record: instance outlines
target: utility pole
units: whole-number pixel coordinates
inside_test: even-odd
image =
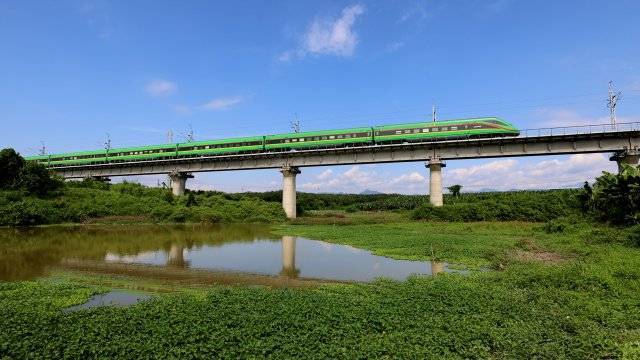
[[[607,107],[610,112],[610,120],[612,125],[616,125],[616,109],[618,100],[620,100],[622,93],[619,91],[616,92],[613,86],[613,81],[609,81],[608,96],[607,103]]]
[[[437,111],[435,103],[433,106],[432,104],[432,121],[435,122],[437,121],[437,113],[436,115]]]
[[[292,132],[296,133],[300,133],[300,122],[298,118],[297,113],[294,114],[294,118],[290,123],[290,125]]]
[[[40,141],[41,145],[41,146],[38,153],[39,153],[40,156],[42,156],[46,155],[46,150],[45,143],[44,141]]]
[[[167,137],[168,143],[173,143],[173,131],[170,129],[167,133]]]
[[[108,133],[106,133],[106,140],[104,143],[104,147],[106,151],[106,158],[108,162],[109,153],[111,148],[111,141],[110,134]]]
[[[194,133],[191,124],[189,124],[188,127],[188,131],[186,137],[186,142],[193,142],[194,140]]]

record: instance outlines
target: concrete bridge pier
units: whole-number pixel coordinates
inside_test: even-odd
[[[174,172],[170,173],[169,176],[171,180],[171,186],[173,195],[180,196],[184,195],[186,186],[186,180],[189,178],[193,178],[194,176],[188,173],[174,171]]]
[[[632,149],[630,150],[626,150],[615,154],[609,159],[612,161],[616,161],[618,165],[618,171],[621,172],[622,170],[622,164],[626,164],[634,166],[638,166],[640,159],[640,150],[636,149]]]
[[[429,170],[430,175],[429,186],[429,196],[430,202],[433,206],[438,207],[443,206],[442,178],[442,168],[447,165],[438,158],[433,158],[428,160],[428,161],[425,165]]]
[[[300,170],[296,167],[288,166],[284,166],[281,171],[283,175],[283,182],[282,205],[284,210],[286,214],[287,218],[292,219],[296,218],[296,175],[300,174]]]
[[[280,273],[282,275],[291,278],[296,278],[300,272],[296,267],[295,259],[296,245],[296,238],[292,236],[283,236],[281,241],[282,245],[282,269]]]

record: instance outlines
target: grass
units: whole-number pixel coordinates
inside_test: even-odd
[[[153,300],[125,308],[103,308],[66,314],[60,309],[81,302],[110,284],[104,277],[94,285],[89,280],[72,277],[0,283],[0,357],[75,358],[138,358],[143,357],[180,358],[441,358],[639,358],[640,353],[640,250],[619,242],[620,230],[578,223],[555,233],[546,233],[542,225],[516,222],[506,223],[438,223],[404,222],[380,224],[324,225],[288,225],[277,230],[366,248],[380,254],[409,259],[429,259],[435,256],[442,260],[480,266],[489,265],[501,271],[474,272],[469,276],[447,275],[396,282],[382,280],[369,284],[329,285],[300,289],[279,289],[264,287],[218,286],[195,288],[156,296]],[[119,278],[111,283],[124,285],[124,278]],[[555,257],[535,256],[542,253],[559,255]]]
[[[463,263],[470,266],[485,266],[490,264],[492,258],[502,251],[515,248],[517,244],[539,233],[537,224],[517,222],[507,223],[488,222],[471,224],[440,222],[401,222],[403,223],[369,224],[358,224],[343,226],[309,225],[279,226],[277,232],[283,234],[292,234],[344,244],[371,250],[377,255],[410,260],[443,260],[453,263]]]

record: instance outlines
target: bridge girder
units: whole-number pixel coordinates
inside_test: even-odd
[[[55,172],[66,178],[106,177],[179,173],[260,169],[341,165],[423,161],[433,158],[445,160],[573,154],[584,153],[615,153],[623,155],[629,152],[636,152],[640,150],[640,131],[628,131],[585,134],[503,138],[456,140],[427,143],[419,143],[363,146],[332,149],[321,149],[222,156],[199,157],[194,158],[145,161],[125,163],[76,166],[54,168]]]

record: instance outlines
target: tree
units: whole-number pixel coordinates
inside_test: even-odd
[[[48,193],[61,187],[62,183],[59,179],[51,177],[48,170],[41,164],[34,162],[28,162],[20,171],[17,182],[18,187],[25,190],[31,194],[35,194],[41,196],[45,195]]]
[[[460,196],[461,189],[464,187],[461,185],[456,184],[448,187],[447,188],[452,195],[452,196],[456,197]]]
[[[623,165],[622,171],[618,174],[613,174],[606,172],[601,176],[597,178],[593,186],[590,190],[590,197],[588,187],[585,187],[584,193],[581,197],[584,207],[588,208],[597,216],[603,220],[609,221],[616,224],[636,224],[640,223],[640,168],[629,165]]]
[[[15,186],[21,170],[25,165],[25,161],[14,149],[8,148],[0,150],[0,189],[5,189],[14,188]]]

